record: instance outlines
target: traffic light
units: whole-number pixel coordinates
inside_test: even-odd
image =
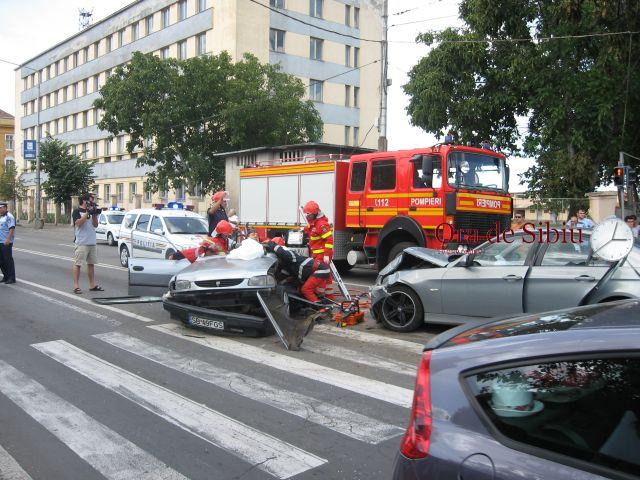
[[[625,167],[623,166],[615,166],[614,169],[613,181],[615,186],[624,186],[625,184]]]

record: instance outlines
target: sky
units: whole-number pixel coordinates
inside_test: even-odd
[[[429,146],[437,142],[435,137],[416,127],[411,126],[406,111],[408,99],[401,89],[408,80],[408,71],[429,51],[426,46],[411,43],[419,33],[428,30],[440,30],[447,27],[462,25],[457,17],[459,0],[389,0],[389,60],[388,77],[392,82],[388,97],[388,129],[387,134],[390,150]],[[79,9],[93,10],[94,21],[98,21],[133,1],[130,0],[0,0],[0,60],[22,63],[79,31]],[[15,87],[14,66],[0,61],[0,109],[15,115]],[[511,169],[511,191],[525,191],[525,186],[519,185],[518,174],[523,172],[533,163],[530,159],[512,158],[509,162]]]

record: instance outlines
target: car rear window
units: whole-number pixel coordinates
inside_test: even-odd
[[[109,215],[111,216],[107,216],[107,219],[108,223],[113,224],[121,224],[123,219],[124,219],[124,215]]]
[[[625,354],[620,358],[589,358],[567,361],[548,361],[522,366],[498,369],[470,375],[465,379],[480,407],[492,425],[505,438],[497,437],[509,446],[528,451],[526,447],[537,447],[535,455],[544,457],[544,451],[565,455],[568,465],[574,459],[586,462],[597,469],[602,467],[629,474],[640,473],[640,358]]]

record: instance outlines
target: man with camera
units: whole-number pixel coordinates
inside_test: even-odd
[[[72,217],[75,233],[75,243],[73,273],[74,293],[81,295],[82,291],[79,286],[79,280],[81,267],[85,262],[87,265],[87,273],[90,291],[105,291],[95,281],[95,268],[94,266],[97,262],[97,257],[96,234],[95,229],[98,225],[98,218],[99,212],[90,194],[83,194],[79,200],[79,208],[73,211]]]

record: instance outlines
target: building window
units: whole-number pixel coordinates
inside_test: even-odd
[[[355,146],[359,146],[359,127],[353,127],[353,145]]]
[[[76,51],[73,55],[73,68],[78,67],[79,65],[79,53],[77,52]]]
[[[85,47],[84,50],[84,63],[86,63],[90,60],[89,57],[89,47]]]
[[[323,12],[323,0],[310,0],[310,16],[320,18],[322,18]]]
[[[240,155],[236,157],[236,166],[242,168],[252,166],[256,164],[256,154],[248,154],[244,155]]]
[[[82,114],[82,125],[83,127],[87,127],[88,125],[88,111],[83,111]]]
[[[351,65],[351,46],[347,45],[345,45],[345,66],[350,67]]]
[[[360,8],[358,7],[354,7],[354,27],[357,29],[359,29],[360,19]]]
[[[345,5],[345,25],[347,26],[351,26],[351,6],[349,5]]]
[[[354,107],[359,108],[359,94],[360,88],[358,87],[354,87]]]
[[[184,41],[178,42],[178,57],[181,61],[187,58],[187,44],[186,40],[182,40]]]
[[[116,190],[118,202],[123,202],[124,200],[124,184],[122,183],[117,183],[116,186]]]
[[[125,33],[124,29],[122,29],[118,31],[118,43],[119,47],[122,47],[125,43]]]
[[[200,55],[204,55],[206,52],[206,33],[203,33],[197,36],[197,54]]]
[[[111,204],[111,185],[109,184],[105,184],[104,187],[104,200],[109,204]]]
[[[284,52],[284,44],[285,32],[281,30],[274,29],[270,29],[270,50],[278,52]]]
[[[88,155],[88,143],[83,143],[82,146],[81,158],[84,160],[86,160]]]
[[[310,58],[313,60],[322,60],[323,46],[323,40],[318,38],[310,37]]]
[[[93,158],[97,158],[99,155],[99,143],[98,141],[94,141],[93,144]]]
[[[105,40],[106,40],[106,52],[111,52],[112,46],[111,36],[107,36]]]
[[[134,197],[137,193],[137,184],[136,182],[132,182],[130,183],[129,184],[129,200],[131,203],[134,199]]]
[[[350,100],[351,94],[351,86],[349,85],[345,85],[345,104],[344,102],[345,107],[350,107],[351,99]]]
[[[323,101],[323,81],[314,79],[310,79],[310,99],[314,101],[321,102]]]
[[[304,160],[304,150],[286,150],[288,151],[280,152],[279,159],[284,163],[291,162],[296,162]]]
[[[270,0],[270,6],[274,8],[284,8],[284,0]]]
[[[94,75],[93,80],[93,90],[94,92],[98,92],[100,87],[99,84],[99,75]]]
[[[5,167],[7,170],[16,168],[15,167],[15,162],[13,158],[14,157],[6,157],[5,160]]]
[[[62,73],[66,72],[68,69],[68,57],[65,57],[63,60],[63,68]]]
[[[170,52],[169,47],[163,47],[165,48],[161,49],[161,59],[165,60],[169,58]]]
[[[104,142],[104,151],[105,155],[110,155],[111,153],[111,142],[109,139],[105,139]]]
[[[350,131],[351,127],[349,126],[345,126],[344,129],[344,145],[349,145],[350,143]]]
[[[138,40],[140,35],[138,34],[140,33],[139,22],[137,22],[132,25],[132,41],[134,41]]]
[[[98,123],[100,119],[99,118],[99,113],[98,109],[94,109],[92,110],[93,114],[93,124],[97,124]]]
[[[145,182],[144,189],[144,202],[149,203],[152,201],[152,197],[153,193],[148,189],[148,186]]]
[[[354,68],[359,68],[360,64],[359,59],[359,54],[360,48],[356,47],[354,47]]]
[[[124,135],[123,137],[122,135],[117,137],[117,151],[118,153],[122,153],[124,150]]]
[[[146,17],[145,22],[146,31],[146,35],[150,35],[153,31],[153,15],[150,15]]]
[[[186,0],[182,0],[178,2],[178,20],[181,21],[186,19],[187,17],[187,2]]]
[[[13,150],[14,146],[13,144],[14,140],[13,141],[14,137],[13,134],[5,134],[5,146],[6,150]]]
[[[184,186],[179,186],[181,187],[176,188],[175,193],[176,191],[176,199],[179,200],[184,200],[185,198],[185,190]]]
[[[203,12],[207,7],[207,0],[197,0],[197,8],[198,13]]]
[[[168,8],[164,8],[161,13],[162,23],[162,28],[167,28],[170,24],[170,9]]]
[[[75,82],[72,86],[72,99],[74,99],[78,97],[78,84],[76,83]]]
[[[93,57],[94,59],[98,58],[99,54],[99,42],[95,42],[93,45],[94,53],[93,52]]]

